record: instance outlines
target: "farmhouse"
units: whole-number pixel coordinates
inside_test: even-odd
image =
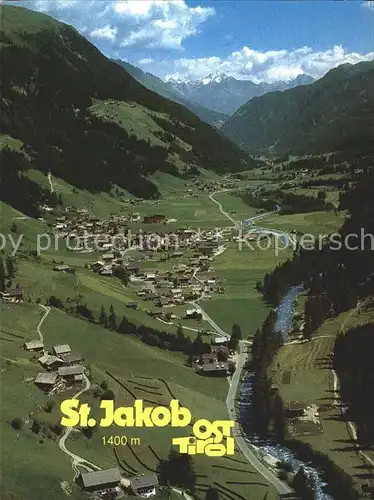
[[[67,272],[71,270],[70,266],[66,265],[55,265],[53,269],[54,271],[63,272]]]
[[[145,223],[163,223],[167,221],[167,218],[163,215],[157,214],[153,214],[155,215],[144,216],[143,221]]]
[[[290,418],[293,418],[302,416],[306,407],[307,406],[303,403],[296,401],[292,401],[287,404],[285,409],[286,411],[286,416]]]
[[[53,370],[60,366],[64,364],[63,360],[53,355],[45,354],[38,359],[38,362],[45,368],[49,370]]]
[[[140,265],[139,263],[132,263],[127,265],[127,270],[132,274],[137,275],[139,273]]]
[[[156,489],[158,485],[158,480],[156,474],[151,474],[142,476],[131,478],[130,483],[131,488],[135,495],[143,497],[148,497],[156,495]]]
[[[35,379],[34,383],[41,389],[45,392],[48,392],[54,389],[57,384],[59,380],[59,378],[58,374],[53,372],[46,373],[42,372],[44,373],[39,373]]]
[[[40,340],[34,340],[32,341],[27,342],[24,344],[24,348],[28,351],[40,351],[44,349],[44,343]]]
[[[61,376],[65,380],[69,382],[77,382],[82,380],[85,369],[85,367],[81,365],[74,365],[70,366],[65,366],[58,369],[58,375]]]
[[[117,468],[113,468],[94,472],[82,473],[79,477],[78,482],[80,483],[84,490],[91,492],[103,492],[113,490],[119,487],[121,479],[120,473]]]
[[[212,363],[205,363],[200,366],[199,365],[198,372],[203,375],[216,376],[227,376],[228,372],[228,363],[226,362],[218,362],[216,361]]]
[[[200,360],[199,360],[201,364],[210,364],[215,362],[216,360],[216,355],[213,353],[206,353],[202,355],[201,354]]]
[[[127,308],[136,309],[134,310],[138,309],[138,303],[136,302],[130,302],[126,304],[126,305]]]
[[[190,319],[195,319],[202,318],[202,313],[197,309],[187,309],[185,313],[185,318]]]
[[[58,345],[53,347],[53,351],[56,356],[60,356],[59,355],[71,353],[71,349],[69,345],[65,344],[67,345]]]
[[[217,336],[219,337],[215,337],[212,342],[214,346],[223,346],[227,345],[228,341],[227,338],[226,338],[222,336]]]
[[[62,354],[60,357],[64,364],[69,366],[72,365],[79,363],[83,360],[83,357],[78,353],[65,353],[67,354]]]

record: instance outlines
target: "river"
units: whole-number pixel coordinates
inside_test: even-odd
[[[280,461],[285,461],[291,464],[296,472],[302,466],[314,484],[316,500],[333,500],[331,496],[324,492],[325,483],[322,478],[322,473],[310,463],[306,463],[298,459],[294,452],[287,448],[273,441],[260,439],[254,432],[252,416],[256,410],[252,403],[252,386],[254,374],[250,372],[246,373],[241,389],[239,403],[239,417],[243,427],[243,430],[249,441],[257,447],[264,453],[273,457]],[[282,300],[277,310],[277,316],[275,326],[275,331],[279,332],[283,337],[285,342],[292,327],[295,301],[303,289],[302,285],[290,288],[288,292]]]

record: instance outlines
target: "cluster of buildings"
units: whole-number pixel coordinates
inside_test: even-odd
[[[54,346],[51,352],[47,352],[44,346],[44,342],[40,340],[32,340],[24,344],[24,349],[29,352],[38,352],[42,355],[38,359],[38,361],[45,371],[38,373],[34,381],[37,386],[46,393],[56,392],[54,391],[62,390],[68,386],[83,382],[86,367],[82,364],[83,358],[80,354],[72,352],[68,344]]]
[[[202,375],[220,377],[225,377],[229,375],[229,359],[231,354],[227,346],[227,339],[222,337],[218,337],[213,340],[214,345],[211,348],[211,352],[202,354],[195,365],[196,372]]]
[[[123,489],[130,490],[132,494],[139,497],[148,498],[156,495],[158,487],[158,480],[156,474],[150,474],[132,477],[129,482],[121,477],[118,467],[109,469],[83,473],[78,477],[78,484],[86,491],[94,494],[100,498],[119,498],[123,496]]]

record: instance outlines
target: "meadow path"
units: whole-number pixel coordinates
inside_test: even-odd
[[[40,304],[40,306],[44,309],[45,313],[42,317],[37,326],[37,332],[39,336],[40,341],[44,343],[44,337],[41,331],[41,328],[45,320],[48,316],[51,310],[52,309],[48,306],[47,306]]]

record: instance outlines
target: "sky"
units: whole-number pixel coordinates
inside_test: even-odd
[[[374,1],[338,0],[268,0],[264,1],[246,0],[202,0],[198,1],[174,0],[21,0],[20,5],[47,13],[59,20],[74,26],[107,56],[127,61],[164,79],[172,78],[185,81],[203,78],[210,74],[225,74],[238,79],[272,83],[279,80],[291,80],[301,74],[307,74],[319,78],[332,68],[347,62],[352,63],[374,59]]]

